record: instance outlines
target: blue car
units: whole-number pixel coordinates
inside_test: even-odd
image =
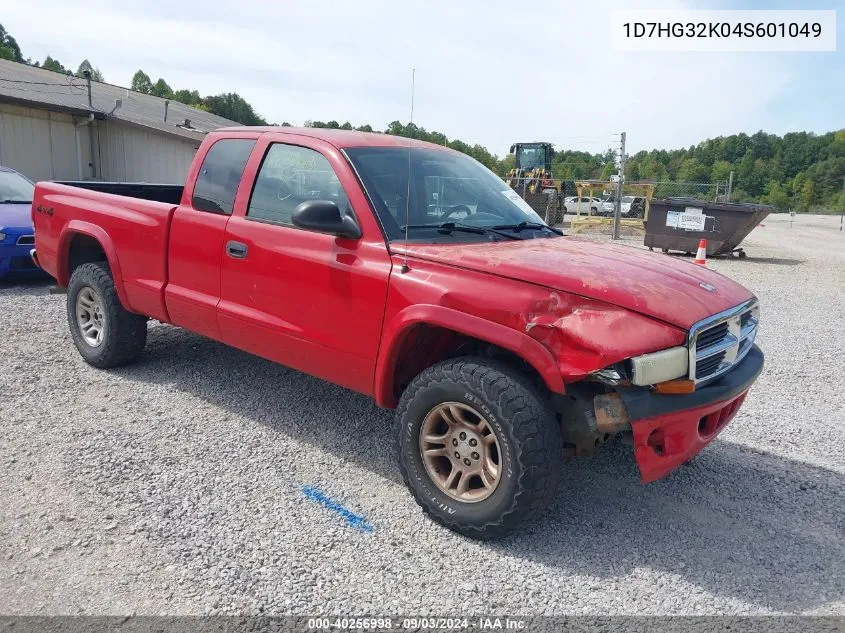
[[[0,280],[10,273],[30,274],[44,274],[34,263],[30,256],[30,251],[34,246],[34,230],[31,218],[31,207],[34,191],[34,184],[18,172],[0,165]]]

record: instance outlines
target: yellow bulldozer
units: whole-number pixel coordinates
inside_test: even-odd
[[[546,142],[514,143],[510,148],[510,153],[514,155],[514,166],[506,176],[506,183],[525,200],[548,224],[553,225],[563,221],[563,212],[564,184],[556,185],[553,179],[551,170],[553,153],[553,144]]]

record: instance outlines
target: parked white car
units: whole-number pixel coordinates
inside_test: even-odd
[[[643,218],[645,214],[646,199],[644,197],[636,196],[624,196],[622,199],[621,210],[621,214],[626,217]]]
[[[615,199],[607,198],[600,201],[598,205],[598,211],[599,215],[614,215],[615,211]]]
[[[623,196],[621,200],[621,207],[620,211],[622,217],[629,217],[640,218],[644,217],[645,202],[645,198],[634,196]],[[615,212],[615,200],[608,198],[601,201],[598,211],[600,215],[614,216]]]
[[[580,212],[584,214],[591,212],[594,214],[598,212],[601,201],[600,199],[593,197],[580,197]],[[579,209],[579,196],[572,196],[564,199],[564,211],[567,213],[576,213]]]

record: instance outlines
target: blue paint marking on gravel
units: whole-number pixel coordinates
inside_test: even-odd
[[[346,522],[350,526],[363,532],[370,533],[374,531],[374,526],[363,517],[354,513],[340,503],[329,497],[315,487],[310,486],[303,486],[301,490],[304,496],[341,516]]]

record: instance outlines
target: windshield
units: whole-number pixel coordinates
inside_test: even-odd
[[[446,235],[436,229],[445,222],[484,230],[523,223],[543,225],[539,215],[499,178],[478,162],[464,154],[425,148],[368,147],[347,149],[346,153],[358,172],[371,199],[389,240],[405,239],[403,227],[408,224],[408,239],[419,241],[474,241],[490,239],[491,235],[483,233],[453,232]],[[520,237],[548,237],[552,233],[546,231],[522,233]]]
[[[634,201],[634,197],[630,196],[625,196],[621,199],[623,203],[631,203]]]
[[[0,203],[7,203],[11,202],[20,203],[32,203],[34,192],[34,185],[28,180],[16,172],[8,171],[0,171]]]

